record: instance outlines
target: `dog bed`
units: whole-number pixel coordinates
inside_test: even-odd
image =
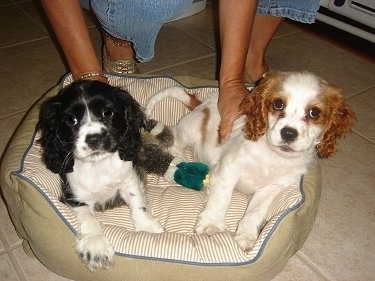
[[[72,82],[72,76],[66,76],[61,84],[53,88],[34,105],[19,126],[4,155],[1,167],[1,187],[9,212],[18,234],[23,240],[23,246],[28,255],[33,255],[50,270],[65,277],[76,280],[181,280],[224,280],[270,280],[281,271],[291,256],[301,248],[311,230],[316,215],[321,189],[320,167],[317,161],[310,166],[308,173],[282,193],[273,203],[266,222],[253,250],[247,253],[243,252],[236,244],[232,236],[250,198],[235,191],[226,219],[229,226],[229,231],[210,236],[194,234],[194,227],[197,217],[204,205],[205,195],[204,191],[196,191],[165,182],[162,178],[152,175],[148,176],[146,195],[153,214],[159,219],[167,232],[160,234],[135,232],[126,206],[95,214],[102,224],[104,232],[114,247],[116,254],[114,266],[108,269],[90,272],[77,255],[74,247],[79,225],[73,212],[58,200],[61,193],[59,176],[47,170],[41,162],[40,148],[37,141],[39,134],[35,129],[38,118],[40,104],[45,98],[56,94],[61,87]],[[190,93],[199,95],[203,98],[210,93],[218,90],[216,82],[184,77],[142,77],[109,75],[110,84],[127,89],[140,104],[144,105],[151,96],[163,88],[179,85],[184,87]],[[153,117],[169,125],[174,125],[187,110],[180,102],[172,99],[166,99],[156,106]]]

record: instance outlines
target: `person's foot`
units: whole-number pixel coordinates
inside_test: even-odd
[[[134,51],[131,42],[119,39],[112,36],[105,32],[103,32],[104,45],[103,50],[103,70],[107,72],[122,73],[139,73],[139,70],[136,64],[134,57]]]
[[[249,71],[245,70],[244,75],[244,79],[245,83],[251,83],[255,84],[264,77],[264,74],[269,71],[269,68],[267,67],[261,67],[263,68],[254,69],[254,68]]]
[[[268,70],[269,72],[269,68],[263,56],[253,53],[248,53],[248,55],[246,61],[245,69],[244,74],[244,81],[247,83],[255,83],[259,81]]]

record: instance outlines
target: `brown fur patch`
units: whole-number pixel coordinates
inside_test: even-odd
[[[210,114],[211,114],[209,109],[207,108],[206,107],[203,111],[204,116],[202,120],[201,129],[202,143],[206,142],[207,138],[207,131],[208,123],[210,118]]]
[[[271,113],[279,115],[283,113],[275,110],[272,106],[272,102],[277,99],[283,100],[283,96],[281,90],[281,84],[285,78],[285,74],[269,72],[251,92],[250,94],[245,97],[240,106],[243,113],[247,116],[244,131],[245,136],[248,140],[257,141],[259,137],[265,134],[268,126],[268,113],[271,109]]]
[[[188,94],[190,98],[189,104],[186,104],[187,108],[191,111],[196,108],[196,107],[202,103],[196,96],[192,94]]]
[[[321,124],[324,125],[324,130],[322,134],[321,142],[316,146],[319,158],[327,158],[335,154],[337,149],[337,141],[351,131],[351,128],[356,120],[355,114],[346,102],[341,89],[331,84],[323,83],[322,86],[322,90],[324,93],[324,108],[322,105],[322,115],[323,113]]]

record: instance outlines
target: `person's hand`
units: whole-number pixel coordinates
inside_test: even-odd
[[[233,123],[241,114],[240,108],[240,104],[247,93],[248,95],[248,91],[243,83],[237,83],[232,85],[222,85],[219,91],[218,108],[221,118],[221,122],[219,128],[219,132],[220,142],[225,142],[232,130]]]

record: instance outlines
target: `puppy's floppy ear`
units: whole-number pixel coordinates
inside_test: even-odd
[[[266,133],[268,125],[268,102],[270,94],[274,91],[280,80],[282,75],[276,72],[268,72],[255,88],[252,89],[250,93],[245,97],[240,106],[243,113],[247,116],[245,125],[244,132],[246,138],[252,141],[257,141],[260,137]]]
[[[325,126],[320,142],[316,147],[319,158],[327,158],[335,154],[337,149],[337,141],[351,131],[351,127],[352,127],[356,120],[355,114],[347,104],[343,95],[342,94],[342,90],[335,86],[324,82],[322,84],[322,88],[327,98],[328,107],[329,111],[329,115],[327,119],[328,123]]]
[[[137,159],[142,144],[141,135],[141,130],[145,125],[145,115],[141,107],[128,92],[120,89],[116,89],[115,98],[115,102],[122,108],[125,128],[124,133],[121,139],[119,144],[120,148],[119,150],[120,158],[125,161],[132,161]]]
[[[73,156],[68,157],[68,153],[72,152],[71,149],[67,149],[67,146],[63,144],[60,138],[58,133],[59,125],[59,121],[62,104],[59,100],[58,96],[50,98],[43,103],[41,107],[39,120],[38,124],[38,128],[41,132],[41,136],[39,140],[38,140],[41,145],[42,149],[42,160],[45,164],[48,169],[55,173],[63,174],[64,173],[68,173],[73,171],[74,160]]]

